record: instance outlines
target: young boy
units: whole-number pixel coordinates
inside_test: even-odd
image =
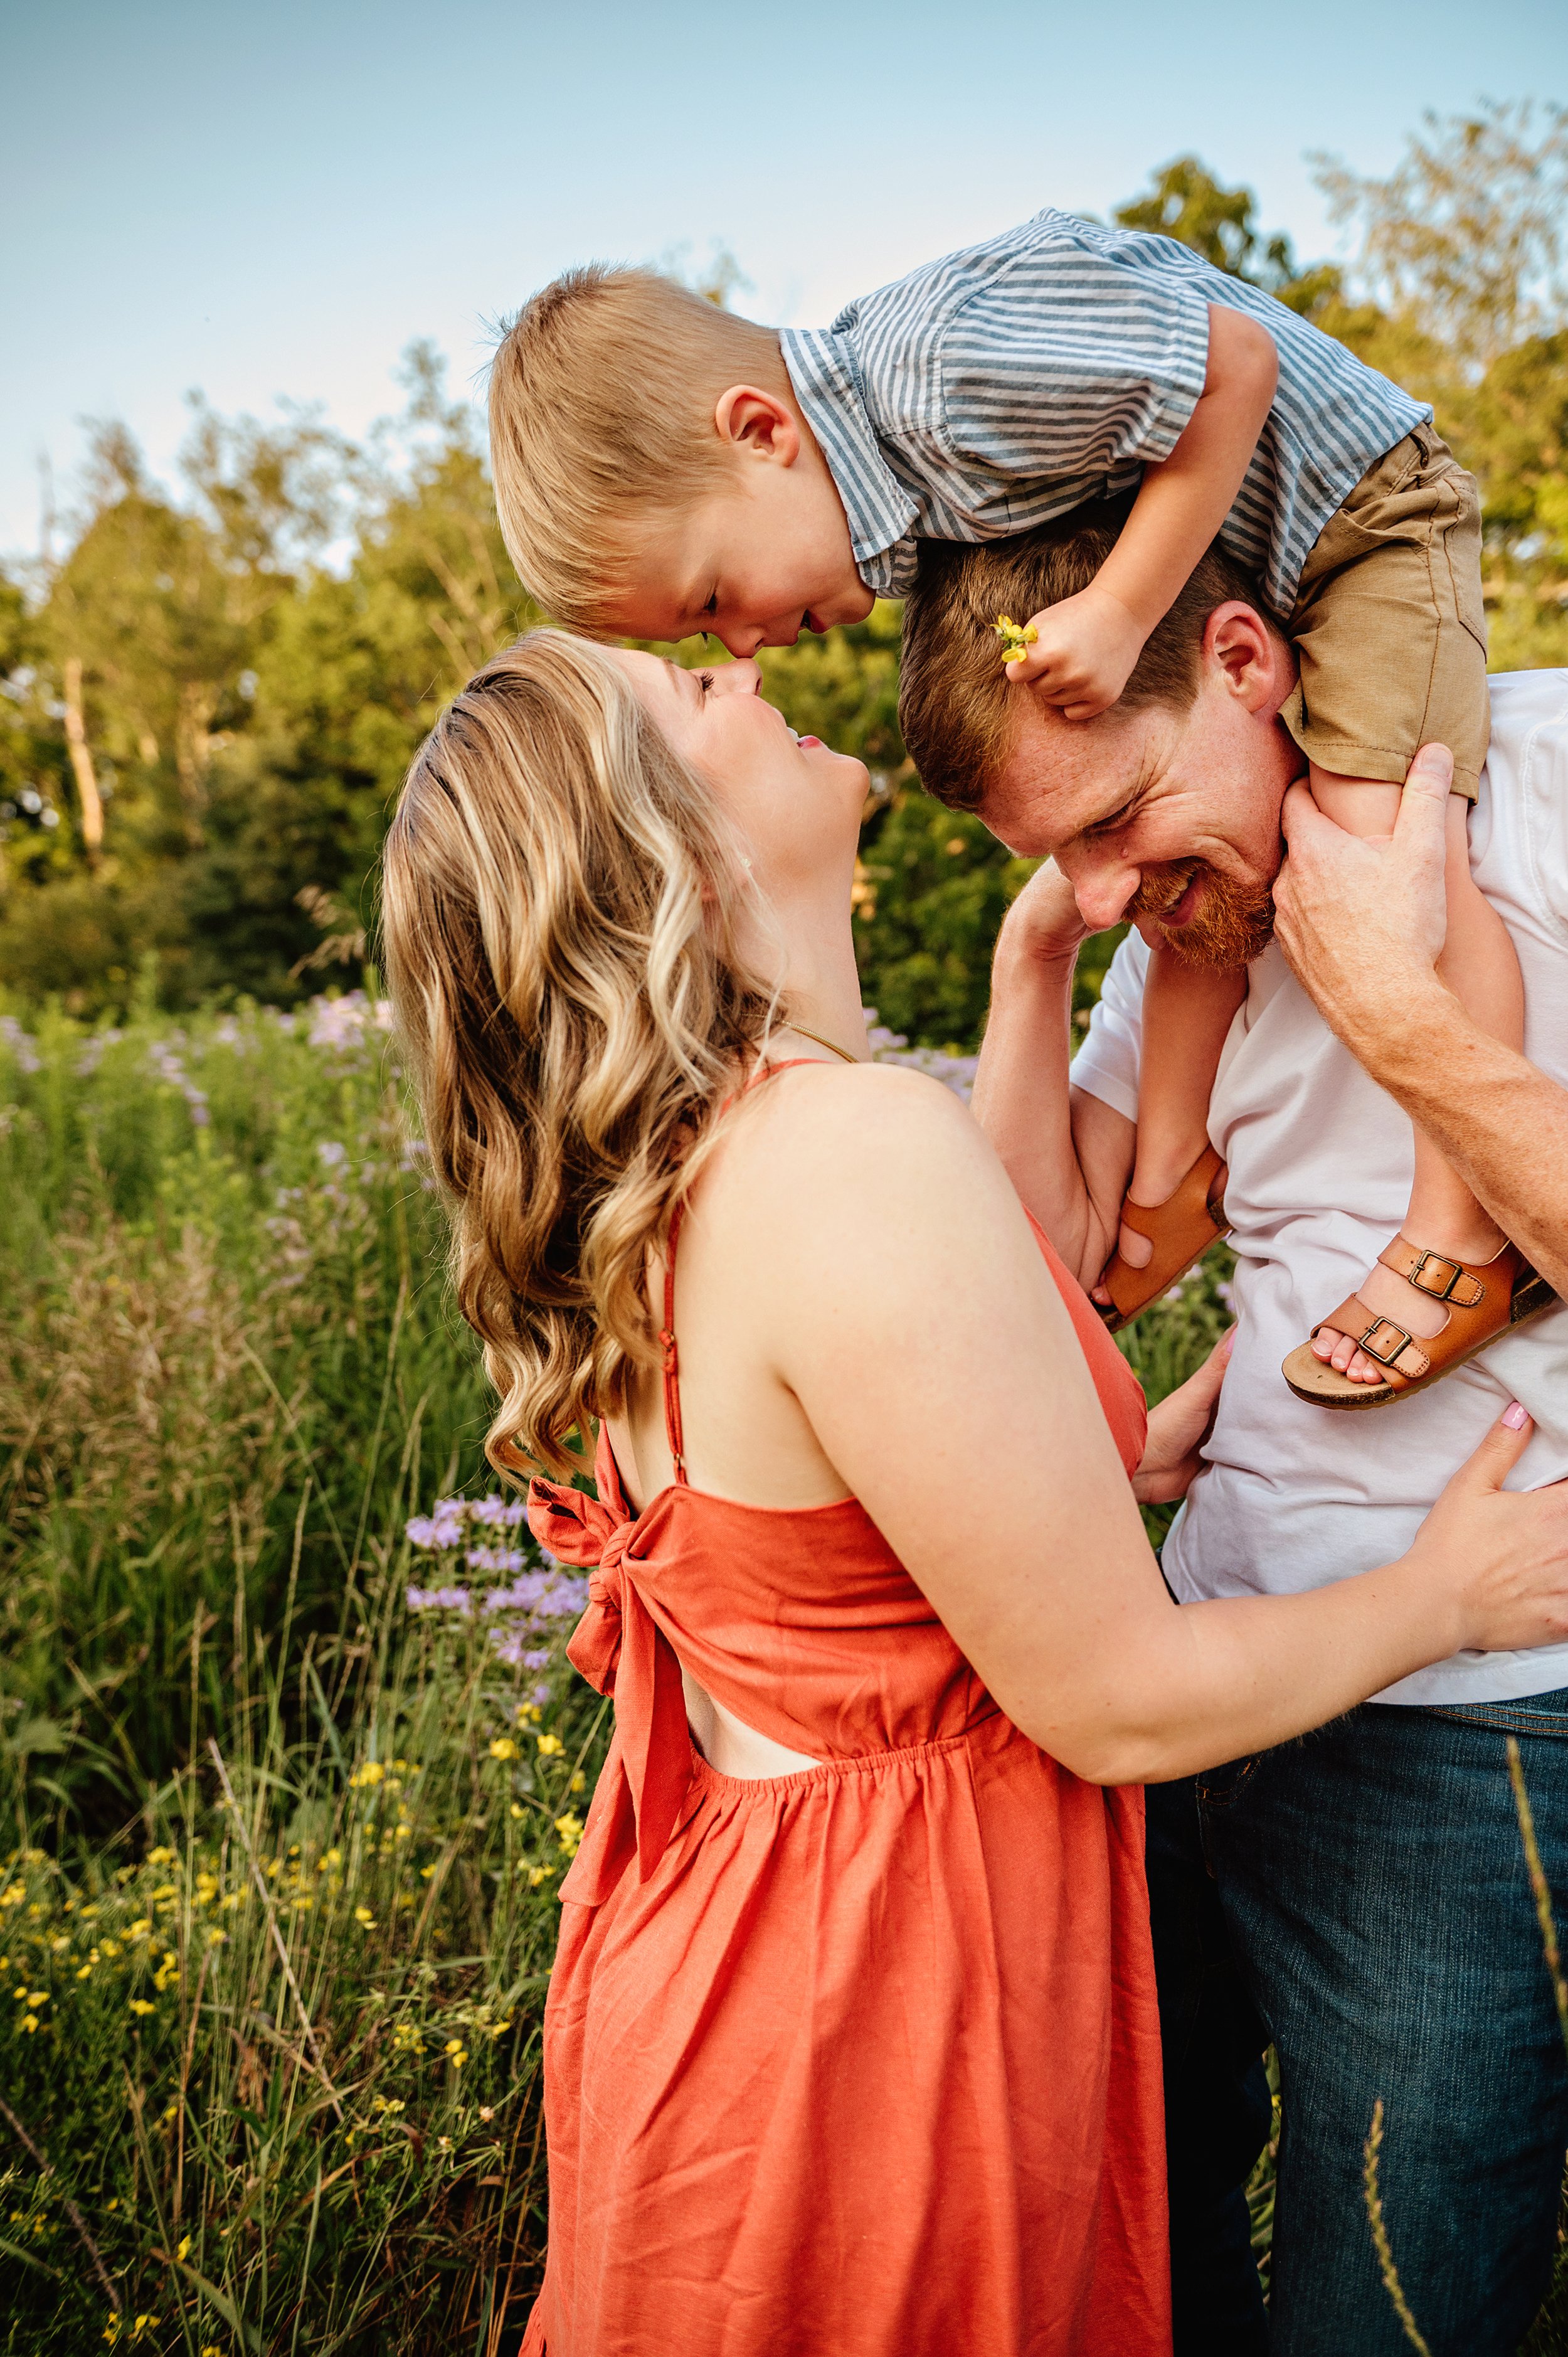
[[[737,656],[865,617],[875,599],[909,587],[921,538],[979,541],[1030,529],[1091,499],[1136,490],[1127,524],[1092,586],[1003,637],[1011,676],[1078,721],[1114,706],[1151,632],[1215,537],[1257,578],[1298,650],[1301,684],[1280,716],[1307,759],[1312,791],[1337,823],[1369,838],[1389,834],[1409,761],[1429,738],[1452,749],[1445,980],[1486,1030],[1520,1047],[1524,1017],[1518,967],[1504,925],[1470,878],[1466,825],[1489,735],[1477,488],[1430,427],[1432,413],[1266,294],[1159,235],[1110,230],[1050,210],[848,306],[828,331],[772,331],[724,312],[651,272],[590,268],[568,273],[524,307],[498,350],[489,390],[492,463],[501,527],[520,575],[548,610],[575,625],[663,640],[712,631]],[[1420,1131],[1407,1232],[1285,1365],[1292,1390],[1326,1407],[1373,1406],[1439,1378],[1509,1322],[1513,1258],[1500,1230]],[[1113,1327],[1138,1313],[1223,1229],[1220,1168],[1206,1136],[1208,1093],[1246,974],[1192,963],[1162,946],[1150,964],[1136,1155],[1119,1241],[1096,1296]]]

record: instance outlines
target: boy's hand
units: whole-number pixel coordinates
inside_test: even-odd
[[[1090,720],[1117,702],[1142,651],[1146,634],[1120,598],[1092,584],[1089,588],[1035,615],[1026,627],[1035,636],[1021,656],[1005,663],[1010,682],[1036,686],[1043,698],[1070,720]]]

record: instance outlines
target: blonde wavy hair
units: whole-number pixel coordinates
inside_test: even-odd
[[[454,1211],[453,1272],[461,1312],[483,1341],[486,1370],[501,1398],[486,1448],[498,1471],[567,1473],[587,1460],[591,1420],[623,1407],[629,1372],[657,1356],[646,1291],[648,1252],[661,1250],[675,1200],[693,1176],[722,1104],[779,1018],[775,994],[747,970],[736,948],[742,861],[711,793],[648,716],[624,670],[607,651],[555,630],[537,630],[485,664],[442,715],[410,769],[384,848],[382,920],[387,978],[411,1060],[435,1169]]]

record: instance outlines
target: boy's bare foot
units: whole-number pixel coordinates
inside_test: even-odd
[[[1369,1311],[1391,1321],[1421,1341],[1442,1332],[1447,1319],[1447,1306],[1380,1263],[1375,1263],[1356,1291]],[[1438,1238],[1406,1231],[1419,1246],[1478,1267],[1491,1261],[1506,1243],[1503,1232],[1477,1208],[1473,1224]],[[1362,1352],[1351,1339],[1325,1325],[1311,1340],[1313,1355],[1359,1384],[1380,1384],[1387,1382],[1387,1371]]]

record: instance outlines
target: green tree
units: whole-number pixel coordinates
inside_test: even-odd
[[[1247,187],[1225,188],[1197,157],[1188,155],[1176,158],[1155,174],[1148,192],[1113,210],[1112,219],[1122,227],[1164,234],[1198,253],[1208,262],[1226,274],[1263,286],[1289,307],[1311,317],[1340,292],[1341,274],[1331,264],[1322,264],[1305,270],[1298,265],[1290,239],[1281,231],[1265,237],[1256,222],[1256,195]]]

